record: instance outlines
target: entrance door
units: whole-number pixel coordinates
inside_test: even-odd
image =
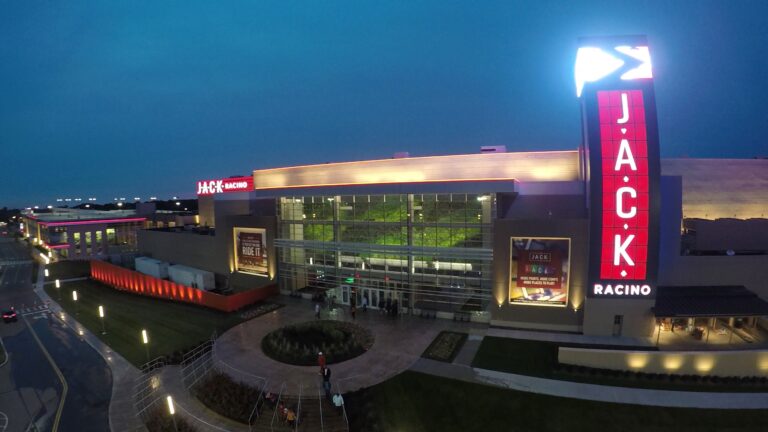
[[[622,329],[623,323],[623,315],[615,315],[614,318],[613,332],[613,336],[621,336]]]
[[[351,287],[348,285],[342,285],[341,288],[341,296],[340,303],[345,305],[349,305],[350,304],[351,294]]]

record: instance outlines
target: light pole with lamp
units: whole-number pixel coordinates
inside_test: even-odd
[[[104,318],[105,317],[104,313],[104,309],[102,305],[99,305],[98,308],[99,316],[101,321],[102,329],[102,335],[106,335],[105,325]]]
[[[147,332],[145,329],[142,329],[142,340],[145,347],[147,360],[147,364],[150,361],[149,352],[148,346],[149,340]]]

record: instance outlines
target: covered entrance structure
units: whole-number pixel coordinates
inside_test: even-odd
[[[677,287],[659,287],[653,312],[656,318],[656,346],[673,348],[690,347],[713,349],[744,348],[745,344],[761,346],[768,346],[768,331],[765,327],[768,314],[768,303],[756,294],[741,286],[681,286]]]

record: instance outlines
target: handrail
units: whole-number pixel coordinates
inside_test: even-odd
[[[251,425],[252,427],[252,422],[255,412],[257,420],[261,416],[258,409],[259,405],[259,402],[264,400],[264,394],[268,384],[267,380],[262,387],[254,407],[251,412],[248,420],[249,430],[252,430]]]
[[[322,402],[323,394],[322,396],[322,391],[319,387],[318,390],[318,397],[320,417],[321,431],[322,432],[324,432],[324,422],[323,415]]]
[[[301,413],[302,396],[303,388],[303,383],[301,383],[299,387],[299,394],[298,398],[297,407],[294,423],[294,432],[296,432],[298,428],[299,421]]]
[[[277,408],[279,405],[282,398],[282,394],[287,384],[283,383],[280,388],[278,395],[278,397],[275,403],[275,408],[273,411],[273,415],[270,424],[270,430],[273,431],[274,429],[274,424],[275,416],[277,413]]]
[[[141,372],[145,374],[166,365],[164,356],[159,356],[154,359],[147,362],[140,367]]]

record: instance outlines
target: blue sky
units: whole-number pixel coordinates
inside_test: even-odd
[[[739,157],[768,156],[768,1],[618,1],[577,2],[470,1],[398,2],[130,1],[0,2],[0,177],[5,185],[0,205],[46,205],[57,197],[94,196],[105,202],[113,197],[193,195],[195,180],[248,173],[253,169],[296,164],[387,157],[400,150],[419,155],[477,152],[481,145],[505,145],[511,150],[575,149],[581,141],[580,113],[572,76],[577,37],[622,34],[648,34],[653,57],[663,157]]]

